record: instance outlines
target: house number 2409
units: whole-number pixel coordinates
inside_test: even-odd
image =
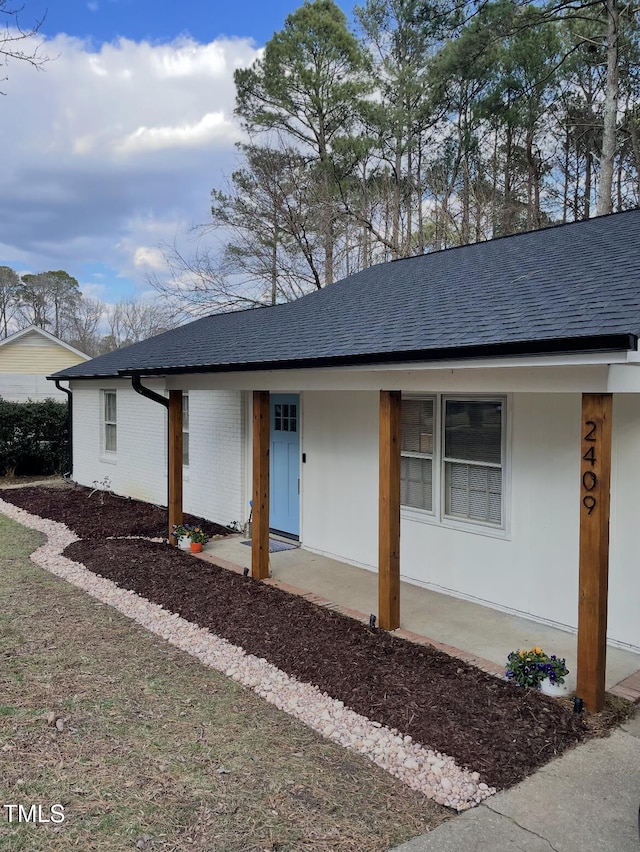
[[[597,443],[596,433],[597,425],[594,421],[587,420],[585,424],[588,430],[584,437],[584,441],[591,443],[582,457],[583,460],[590,464],[592,468],[596,465],[595,447],[592,445]],[[592,470],[586,469],[582,476],[582,486],[585,491],[590,492],[594,491],[598,482],[597,474]],[[597,503],[597,499],[592,493],[588,493],[583,497],[582,502],[590,516]]]

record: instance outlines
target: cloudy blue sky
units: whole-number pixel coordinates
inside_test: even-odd
[[[242,137],[234,115],[233,70],[251,64],[261,47],[300,3],[293,0],[90,0],[25,0],[20,22],[24,30],[44,15],[40,32],[41,52],[52,58],[40,71],[15,61],[0,70],[0,142],[0,265],[9,265],[21,273],[63,268],[79,280],[84,292],[110,302],[146,292],[148,273],[162,273],[165,264],[157,245],[177,240],[187,247],[190,226],[207,221],[210,188],[222,185],[236,161],[234,144]],[[352,4],[339,0],[348,13]]]

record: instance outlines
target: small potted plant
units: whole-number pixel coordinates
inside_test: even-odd
[[[190,546],[191,538],[190,539],[191,528],[186,525],[179,524],[179,525],[173,524],[173,535],[176,539],[178,548],[184,550],[189,550]]]
[[[207,543],[209,539],[205,532],[199,527],[194,527],[189,530],[190,540],[190,548],[192,552],[197,553],[202,552],[203,545]]]
[[[520,686],[526,686],[539,689],[547,694],[556,695],[561,695],[565,693],[564,678],[568,671],[565,660],[559,658],[555,655],[549,656],[538,646],[527,651],[519,650],[510,653],[507,660],[506,677]]]
[[[543,665],[547,676],[541,681],[540,686],[541,691],[549,695],[562,695],[566,694],[568,690],[565,681],[565,677],[569,672],[564,658],[559,658],[555,655],[551,655]]]

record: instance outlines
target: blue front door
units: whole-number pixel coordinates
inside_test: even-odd
[[[273,530],[297,537],[299,533],[299,460],[300,408],[298,395],[281,395],[277,394],[270,397],[270,526]]]

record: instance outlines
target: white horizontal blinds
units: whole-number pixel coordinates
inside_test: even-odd
[[[189,398],[188,393],[184,393],[182,397],[182,420],[183,442],[183,465],[188,467],[189,463]]]
[[[503,405],[501,401],[462,401],[446,400],[445,405],[444,453],[445,471],[445,512],[447,516],[483,522],[498,526],[502,526],[502,433]]]
[[[105,451],[115,453],[117,449],[117,414],[116,391],[104,391],[104,423]]]
[[[446,516],[485,522],[499,526],[502,522],[502,479],[501,470],[487,468],[455,462],[446,462],[445,467],[446,489]]]
[[[432,511],[433,502],[432,460],[428,459],[403,456],[401,460],[401,505]]]
[[[406,399],[402,401],[401,428],[401,505],[429,511],[433,511],[433,460],[435,399]]]
[[[403,399],[402,404],[401,431],[401,444],[403,452],[407,451],[413,453],[427,454],[431,455],[433,451],[434,417],[434,399]]]

